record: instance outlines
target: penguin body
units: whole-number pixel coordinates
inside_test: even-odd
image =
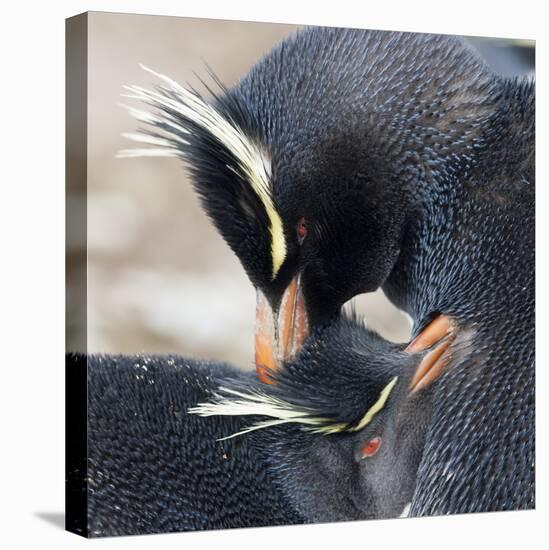
[[[250,376],[227,365],[188,360],[177,356],[157,356],[89,355],[88,361],[88,531],[90,536],[109,536],[237,527],[300,523],[303,519],[283,502],[273,485],[273,480],[245,440],[216,441],[231,431],[241,429],[239,418],[202,418],[187,414],[187,409],[199,401],[208,399],[219,383],[227,378],[245,378]]]
[[[433,195],[426,209],[419,211],[402,244],[402,254],[383,287],[389,298],[415,320],[414,334],[419,333],[433,312],[442,312],[455,320],[468,345],[455,353],[438,388],[425,456],[419,471],[417,491],[410,511],[411,515],[423,515],[527,509],[535,507],[534,439],[535,435],[535,258],[534,94],[532,81],[507,81],[488,129],[480,134],[476,162],[460,179],[449,179],[442,190]]]
[[[88,356],[88,535],[101,536],[391,517],[397,517],[411,499],[429,416],[432,391],[407,399],[407,385],[419,358],[403,352],[403,346],[392,345],[352,320],[343,319],[312,335],[297,359],[281,372],[275,386],[258,382],[254,374],[242,372],[227,365],[207,363],[174,356],[115,356],[94,355]],[[370,441],[374,447],[366,458],[363,451]],[[287,414],[297,414],[297,421],[287,422]],[[72,358],[76,369],[79,358]]]
[[[344,291],[369,290],[373,272],[374,287],[382,286],[389,299],[413,318],[416,336],[434,315],[441,312],[455,319],[469,344],[453,357],[438,391],[427,445],[410,514],[429,515],[533,508],[535,503],[534,448],[534,353],[535,263],[534,82],[523,78],[502,78],[490,72],[457,38],[331,30],[333,42],[321,40],[314,30],[300,40],[318,44],[310,50],[326,66],[302,85],[312,91],[317,86],[334,102],[323,117],[309,111],[328,107],[320,99],[316,104],[295,93],[267,86],[270,101],[290,104],[276,123],[289,128],[301,115],[309,121],[294,124],[300,127],[327,122],[330,132],[319,132],[330,144],[311,153],[298,151],[305,188],[319,186],[307,195],[317,201],[324,188],[346,199],[333,198],[343,217],[355,218],[354,207],[363,210],[363,222],[371,230],[337,229],[341,240],[354,233],[373,254],[367,257],[356,243],[347,270],[360,280],[359,287],[340,279]],[[258,96],[265,75],[277,74],[268,64],[284,58],[286,67],[296,69],[297,77],[279,80],[287,86],[297,86],[305,72],[295,67],[304,61],[291,54],[292,48],[306,49],[297,39],[279,47],[265,65],[252,70],[237,90],[252,104],[251,95]],[[361,42],[370,42],[361,50],[375,61],[348,70],[336,69],[347,77],[332,83],[330,65],[341,55],[350,63],[345,49]],[[362,199],[357,198],[355,188],[360,173],[366,182],[361,189]],[[314,143],[315,139],[291,140],[291,144]],[[327,161],[341,167],[339,174],[326,166]],[[384,78],[368,76],[378,70]],[[350,135],[348,142],[336,136]],[[372,227],[385,233],[376,236]],[[282,193],[292,192],[288,184]],[[384,192],[378,192],[382,180]]]
[[[534,504],[534,114],[535,92],[533,80],[499,77],[458,37],[344,29],[309,28],[289,37],[272,50],[231,90],[222,90],[210,104],[161,76],[164,88],[157,95],[135,88],[132,95],[157,109],[153,118],[138,114],[149,125],[162,153],[178,156],[190,164],[196,188],[210,217],[242,262],[261,299],[257,317],[256,360],[260,376],[274,372],[303,344],[307,331],[336,317],[345,300],[381,287],[391,300],[413,318],[415,337],[439,314],[451,316],[461,334],[462,347],[449,349],[452,357],[438,388],[411,514],[423,515],[533,508]],[[305,321],[280,342],[290,311]],[[292,307],[284,307],[292,296]]]

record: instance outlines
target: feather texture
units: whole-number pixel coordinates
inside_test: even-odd
[[[127,138],[138,143],[152,145],[151,149],[142,148],[121,150],[117,156],[121,158],[147,156],[178,157],[186,160],[186,148],[180,145],[189,145],[185,136],[193,132],[193,126],[205,131],[216,141],[228,150],[237,161],[237,166],[226,166],[245,178],[264,207],[270,224],[272,267],[272,280],[275,278],[286,257],[287,251],[282,220],[273,202],[271,191],[271,162],[263,146],[246,135],[239,126],[208,103],[196,92],[183,87],[172,79],[141,65],[142,68],[160,79],[163,83],[154,91],[136,85],[124,86],[126,92],[123,97],[138,100],[158,110],[155,114],[123,105],[133,117],[157,129],[123,134]]]
[[[265,416],[272,419],[257,422],[236,433],[219,439],[225,440],[258,430],[289,423],[298,423],[306,430],[318,434],[327,435],[344,432],[352,432],[364,429],[385,405],[389,396],[399,377],[394,377],[381,392],[378,399],[366,412],[359,422],[355,425],[344,422],[338,422],[319,414],[313,409],[294,404],[259,390],[251,390],[244,392],[225,387],[220,387],[213,400],[208,402],[198,404],[187,411],[191,414],[196,414],[203,417],[216,416]]]

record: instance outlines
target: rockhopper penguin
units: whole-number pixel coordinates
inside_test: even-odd
[[[226,365],[195,361],[175,356],[69,356],[69,369],[88,369],[88,419],[87,512],[89,536],[101,536],[391,517],[397,517],[411,500],[429,418],[432,392],[427,386],[415,391],[409,385],[429,356],[406,353],[401,345],[391,344],[363,327],[356,319],[341,319],[313,332],[298,357],[277,373],[276,385],[261,384],[254,373],[241,371]],[[443,339],[434,348],[446,345]]]
[[[129,86],[127,96],[146,102],[149,110],[129,109],[147,127],[133,138],[148,144],[144,149],[122,151],[122,157],[144,154],[177,156],[188,163],[208,214],[241,261],[257,290],[256,361],[260,378],[269,383],[283,361],[295,355],[311,329],[338,314],[343,303],[355,295],[382,287],[390,299],[412,317],[416,337],[441,313],[468,342],[467,351],[453,354],[439,386],[411,513],[421,515],[530,508],[534,507],[534,84],[531,80],[499,77],[458,37],[311,27],[288,37],[257,63],[235,87],[212,92],[211,102],[162,75],[155,91]]]

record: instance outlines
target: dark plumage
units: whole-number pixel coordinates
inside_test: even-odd
[[[241,372],[227,365],[198,362],[174,356],[88,356],[88,535],[97,536],[299,523],[398,516],[411,498],[429,412],[430,390],[406,399],[408,383],[419,357],[402,352],[402,346],[392,345],[354,321],[343,320],[312,335],[296,361],[287,365],[275,386],[262,385],[252,373]],[[213,416],[205,418],[187,411],[199,403],[207,403],[230,388],[246,395],[257,390],[321,417],[327,426],[343,422],[355,426],[395,376],[399,377],[384,406],[364,429],[326,435],[309,431],[310,425],[296,423],[280,425],[217,441],[267,418],[263,416]],[[361,448],[373,437],[382,437],[382,444],[375,456],[361,459]],[[80,357],[69,357],[69,370],[86,368]],[[227,393],[227,402],[239,399]]]
[[[343,318],[327,327],[314,331],[296,360],[288,364],[279,372],[275,385],[255,384],[261,391],[312,410],[335,421],[355,425],[379,397],[381,391],[398,375],[397,381],[385,405],[366,427],[356,432],[345,431],[331,435],[311,434],[292,424],[251,433],[266,442],[268,465],[283,475],[281,488],[308,522],[321,522],[398,517],[412,498],[415,485],[415,474],[422,455],[425,433],[430,419],[432,387],[409,398],[408,385],[421,356],[404,353],[404,346],[390,343],[355,322]],[[374,457],[362,458],[361,452],[367,442],[376,437],[382,438],[382,445]]]
[[[272,251],[275,225],[264,200],[259,200],[250,179],[224,141],[176,106],[189,101],[172,89],[163,92],[174,104],[151,100],[167,119],[152,122],[167,138],[166,147],[191,162],[196,187],[210,215],[243,264],[249,276],[268,301],[280,330],[261,335],[258,365],[274,371],[278,361],[288,356],[288,346],[276,341],[270,356],[264,341],[278,338],[287,316],[278,314],[281,301],[296,280],[305,300],[297,299],[313,327],[337,315],[343,303],[354,295],[381,287],[393,302],[412,316],[416,336],[438,312],[453,318],[461,336],[437,392],[425,455],[421,465],[411,513],[418,515],[533,508],[534,499],[534,81],[496,76],[459,38],[431,35],[314,28],[297,33],[278,45],[232,89],[222,91],[213,103],[220,114],[249,139],[268,165],[268,194],[283,227],[285,254]],[[190,130],[188,135],[166,124],[167,120]]]
[[[274,487],[274,480],[245,440],[217,441],[215,440],[241,428],[243,423],[237,418],[202,418],[187,414],[187,408],[209,398],[219,383],[229,377],[245,379],[252,377],[226,365],[207,363],[174,356],[97,356],[88,356],[88,534],[93,537],[235,527],[243,527],[301,522],[300,516],[293,510],[284,505]]]

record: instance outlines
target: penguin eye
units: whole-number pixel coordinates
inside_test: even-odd
[[[306,224],[305,219],[306,218],[302,217],[298,220],[297,227],[297,236],[298,244],[301,245],[305,239],[307,235],[307,228]]]
[[[362,448],[361,451],[362,458],[368,458],[374,456],[378,451],[381,445],[382,441],[381,437],[374,437],[365,443]]]

